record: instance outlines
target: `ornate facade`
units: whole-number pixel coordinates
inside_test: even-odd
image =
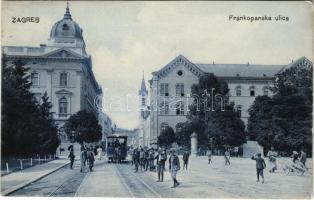
[[[99,96],[102,96],[102,89],[96,80],[92,70],[92,61],[91,56],[86,53],[85,44],[82,33],[83,31],[77,23],[73,20],[68,5],[63,18],[54,24],[51,30],[49,39],[47,44],[42,44],[38,47],[8,46],[3,46],[3,51],[9,59],[21,59],[25,61],[26,65],[29,69],[29,73],[31,85],[31,90],[39,100],[42,95],[47,92],[53,105],[52,109],[53,115],[59,127],[60,137],[62,142],[68,141],[62,127],[68,118],[73,114],[80,110],[87,110],[95,112],[96,115],[104,119],[100,124],[104,127],[104,121],[108,121],[111,130],[111,121],[108,117],[101,114],[101,106],[97,107],[95,103]]]

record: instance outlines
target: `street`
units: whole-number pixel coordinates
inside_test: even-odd
[[[312,175],[308,173],[301,176],[283,174],[281,170],[282,162],[278,163],[279,171],[271,175],[267,170],[264,171],[265,177],[265,184],[256,182],[255,162],[247,158],[231,158],[231,165],[225,167],[223,157],[214,156],[212,165],[208,165],[206,157],[191,157],[189,163],[188,170],[182,170],[182,158],[180,158],[181,165],[181,169],[177,177],[181,185],[175,189],[171,188],[172,182],[168,168],[167,162],[164,182],[156,182],[157,174],[154,172],[142,172],[134,173],[134,166],[128,163],[118,164],[109,163],[105,160],[96,160],[93,172],[79,173],[79,161],[75,162],[74,170],[69,169],[68,165],[53,173],[11,194],[10,196],[52,196],[103,197],[109,197],[166,198],[268,198],[310,198],[312,191]],[[308,166],[312,172],[312,160],[308,159]]]

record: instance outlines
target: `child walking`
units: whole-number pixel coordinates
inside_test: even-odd
[[[257,182],[259,182],[259,176],[263,177],[262,178],[262,183],[264,183],[264,178],[263,171],[266,167],[266,164],[264,160],[261,156],[261,153],[258,153],[256,158],[256,155],[252,156],[252,159],[256,161],[257,178]]]

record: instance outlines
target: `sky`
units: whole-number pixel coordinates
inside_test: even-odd
[[[70,9],[73,20],[77,22],[83,30],[83,35],[86,46],[87,53],[92,56],[93,69],[96,79],[103,89],[104,93],[104,102],[103,109],[119,127],[131,129],[138,127],[139,117],[137,93],[140,87],[143,74],[148,88],[149,86],[148,80],[152,78],[151,73],[162,68],[178,55],[182,54],[191,61],[197,63],[222,63],[239,64],[243,63],[262,64],[286,64],[303,56],[313,61],[313,8],[311,3],[307,2],[280,1],[274,2],[247,1],[243,2],[228,1],[164,2],[115,2],[93,1],[69,1]],[[37,46],[47,43],[51,28],[55,22],[63,18],[66,6],[66,1],[36,1],[32,2],[12,1],[2,1],[2,45],[31,46]],[[273,21],[238,21],[229,19],[230,15],[237,16],[271,16]],[[12,23],[12,17],[40,17],[40,23]],[[278,15],[288,17],[289,21],[282,20],[274,21]]]

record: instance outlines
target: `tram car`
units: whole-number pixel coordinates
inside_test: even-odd
[[[126,161],[127,155],[127,136],[120,135],[116,134],[109,136],[107,136],[107,154],[108,162],[120,163]]]

